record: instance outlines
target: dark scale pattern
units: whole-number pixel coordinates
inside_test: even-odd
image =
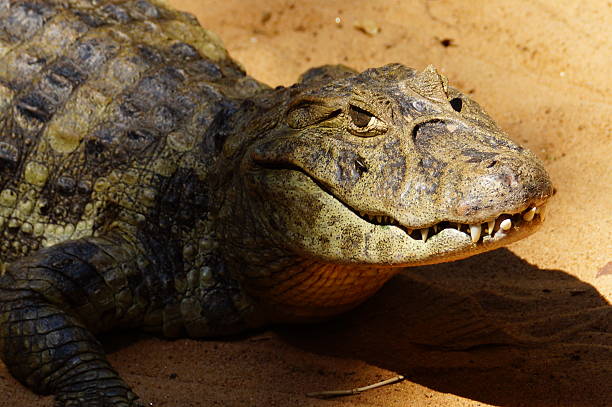
[[[15,43],[28,40],[37,32],[54,13],[53,7],[48,4],[41,1],[27,1],[23,2],[17,2],[9,7],[0,7],[0,28],[1,38],[10,42]]]
[[[158,212],[156,213],[158,221],[149,223],[151,225],[158,225],[162,230],[167,229],[176,222],[180,225],[186,228],[190,228],[196,220],[201,219],[206,220],[209,210],[209,197],[206,184],[198,179],[192,169],[179,169],[172,178],[162,180],[164,183],[161,187],[165,192],[160,198],[159,205],[156,206]]]
[[[46,58],[38,56],[36,51],[24,47],[18,46],[8,53],[3,59],[3,63],[0,67],[0,81],[6,84],[7,86],[15,91],[19,91],[31,83],[32,79],[42,70],[47,62]]]
[[[207,231],[209,196],[204,165],[211,165],[223,140],[208,128],[219,128],[224,119],[237,110],[230,98],[245,91],[233,91],[245,73],[222,54],[213,61],[192,44],[149,35],[144,20],[165,24],[174,19],[198,31],[193,19],[143,0],[103,2],[76,1],[70,10],[46,1],[0,1],[0,41],[13,47],[0,60],[0,263],[13,261],[0,279],[0,353],[14,375],[37,392],[57,394],[58,405],[88,406],[95,401],[124,406],[130,405],[136,397],[109,366],[93,334],[118,326],[141,327],[170,336],[184,335],[188,330],[184,321],[185,301],[200,304],[197,330],[192,324],[188,331],[199,335],[240,330],[241,317],[233,303],[242,295],[236,283],[225,273],[217,272],[224,267],[211,253],[214,248],[199,244],[198,235]],[[177,292],[176,284],[184,284],[188,274],[211,270],[206,287]],[[91,235],[112,233],[118,222],[122,223],[123,237],[96,239]],[[184,261],[183,246],[190,244],[198,261]],[[51,246],[17,261],[42,246]],[[210,302],[210,310],[200,308]],[[187,299],[196,294],[201,299]],[[77,243],[61,243],[71,239]]]
[[[2,166],[9,168],[14,167],[18,163],[19,159],[19,151],[14,145],[6,141],[2,141],[4,142],[0,142],[0,161],[2,162]]]
[[[239,331],[243,322],[240,318],[241,313],[237,310],[236,305],[242,295],[242,289],[239,285],[230,275],[223,261],[217,257],[212,255],[206,258],[206,267],[210,269],[212,280],[214,284],[204,289],[198,296],[206,306],[202,308],[202,316],[207,325],[217,326],[220,334],[230,334]],[[187,326],[188,331],[191,326]]]
[[[190,64],[187,68],[188,74],[215,80],[224,79],[223,70],[240,75],[244,75],[230,63],[222,67],[203,57],[190,45],[161,47],[137,41],[128,44],[123,37],[110,38],[105,31],[106,27],[135,19],[167,17],[169,12],[160,12],[156,6],[139,0],[132,9],[124,5],[110,4],[94,9],[101,22],[89,25],[98,29],[87,32],[81,28],[74,46],[66,48],[66,55],[53,56],[44,60],[47,65],[36,71],[46,73],[22,90],[17,86],[11,86],[18,91],[14,104],[16,111],[10,132],[16,138],[21,140],[21,149],[17,149],[25,160],[33,150],[42,150],[37,140],[45,133],[45,129],[55,116],[61,117],[68,98],[73,97],[80,86],[87,85],[104,73],[119,54],[130,55],[130,63],[142,72],[137,82],[116,94],[107,94],[115,99],[107,109],[107,118],[82,134],[83,140],[73,152],[59,155],[53,151],[45,151],[43,161],[58,166],[59,172],[51,172],[42,192],[48,194],[48,206],[56,208],[70,208],[70,210],[59,209],[50,213],[53,223],[77,223],[91,197],[74,195],[74,186],[82,181],[92,188],[100,178],[107,177],[112,170],[127,171],[132,165],[142,169],[155,160],[165,145],[165,136],[183,123],[188,122],[195,102],[188,101],[181,89],[189,89],[184,70],[177,67],[186,62]],[[116,188],[104,198],[134,210],[129,202],[135,200],[134,191],[126,191]],[[7,145],[7,167],[15,167],[16,153]],[[212,106],[216,107],[224,96],[217,92]],[[215,117],[200,108],[198,117]],[[205,120],[198,119],[199,131],[205,130]],[[202,102],[208,95],[197,94],[198,104]],[[78,201],[69,206],[65,204],[74,197]],[[13,183],[17,183],[14,177],[6,176]],[[174,67],[172,61],[174,57],[179,63]],[[76,10],[81,18],[85,15]],[[135,46],[134,52],[127,50]],[[158,185],[150,185],[155,190]]]
[[[101,347],[92,334],[117,323],[115,314],[111,288],[106,282],[108,271],[101,267],[97,269],[92,264],[110,264],[130,261],[128,253],[112,249],[117,242],[95,241],[60,245],[44,250],[22,262],[15,262],[0,281],[0,289],[5,293],[0,308],[3,317],[0,322],[2,356],[14,375],[32,387],[43,393],[62,393],[62,397],[70,398],[91,387],[92,381],[101,381],[104,387],[111,385],[115,390],[103,396],[108,399],[125,397],[130,393],[128,387],[115,373],[105,360]],[[137,272],[137,267],[129,268],[132,274]],[[31,281],[39,281],[34,288]],[[71,310],[70,315],[64,312],[67,308]]]

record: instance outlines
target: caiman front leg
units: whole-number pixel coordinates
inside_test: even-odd
[[[13,375],[35,392],[56,395],[56,406],[86,406],[113,407],[136,406],[136,396],[110,365],[100,344],[93,335],[121,325],[140,324],[144,317],[155,305],[151,298],[157,296],[150,292],[151,278],[138,264],[139,250],[125,238],[114,237],[85,238],[55,245],[12,263],[0,280],[0,355]]]

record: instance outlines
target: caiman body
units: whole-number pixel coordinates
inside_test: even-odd
[[[532,233],[543,220],[543,208],[553,188],[536,156],[509,140],[473,100],[450,86],[432,67],[420,72],[395,64],[358,73],[343,66],[328,66],[309,70],[294,87],[273,89],[247,76],[213,35],[200,27],[193,17],[148,1],[0,1],[0,265],[0,355],[15,376],[34,391],[54,394],[60,406],[135,406],[136,397],[108,363],[94,334],[117,328],[137,328],[171,337],[201,337],[233,334],[270,323],[310,321],[329,317],[351,308],[368,298],[402,267],[455,260],[504,245]]]

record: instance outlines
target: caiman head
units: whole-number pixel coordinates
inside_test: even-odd
[[[421,72],[396,64],[357,73],[342,67],[324,67],[308,71],[297,86],[272,92],[278,97],[274,107],[258,115],[246,145],[238,142],[249,128],[227,141],[225,155],[239,157],[232,178],[232,188],[240,191],[240,205],[225,213],[238,223],[241,233],[230,233],[237,253],[242,249],[243,262],[261,264],[260,271],[275,263],[284,279],[296,268],[327,267],[350,277],[352,270],[375,270],[381,284],[393,274],[392,268],[435,263],[460,259],[505,245],[533,233],[543,221],[546,203],[553,191],[548,175],[534,154],[510,140],[476,102],[448,84],[432,66]]]

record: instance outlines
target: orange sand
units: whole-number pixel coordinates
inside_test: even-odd
[[[242,62],[251,75],[272,85],[289,85],[308,67],[328,63],[342,63],[361,69],[397,61],[420,69],[433,63],[457,86],[473,95],[513,138],[536,152],[545,162],[558,191],[549,209],[549,220],[540,233],[507,248],[452,264],[410,269],[391,281],[379,294],[354,312],[326,324],[275,329],[228,341],[167,340],[116,333],[105,338],[113,365],[152,406],[386,406],[612,406],[612,153],[610,67],[612,59],[611,5],[609,1],[541,0],[528,2],[447,0],[328,1],[172,0],[173,5],[197,14],[203,25],[219,34],[234,57]],[[0,368],[0,406],[52,406],[52,399],[33,395]],[[406,375],[407,381],[354,396],[325,401],[305,397],[305,392],[362,386],[399,374]],[[380,33],[370,36],[354,28],[355,23],[380,28]]]

